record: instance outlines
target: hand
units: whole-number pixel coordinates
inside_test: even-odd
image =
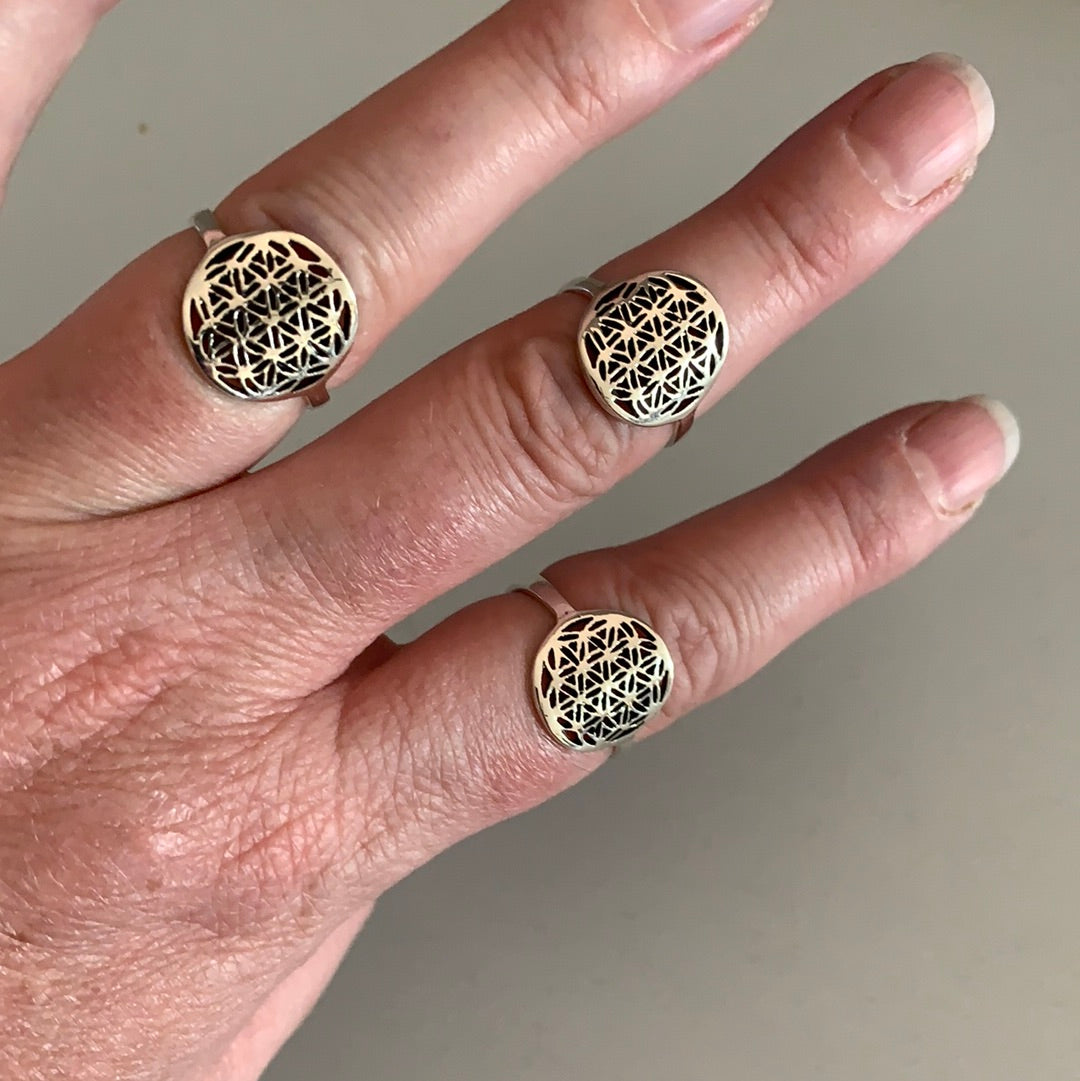
[[[579,781],[605,759],[564,752],[541,735],[522,678],[551,622],[532,599],[508,594],[471,607],[404,647],[383,637],[401,618],[514,550],[606,490],[664,448],[667,432],[633,428],[598,409],[576,368],[581,296],[557,295],[443,356],[312,445],[267,469],[246,474],[298,418],[298,402],[249,403],[230,399],[199,379],[186,356],[177,314],[187,278],[203,253],[198,236],[185,230],[143,255],[35,347],[0,368],[0,1015],[0,1075],[26,1078],[253,1079],[308,1010],[379,894],[442,849]],[[749,4],[651,0],[514,0],[483,24],[240,186],[217,210],[229,234],[278,227],[306,233],[336,256],[359,294],[362,334],[335,383],[355,374],[387,334],[506,216],[574,159],[642,118],[741,44],[763,15]],[[677,680],[658,727],[732,688],[826,615],[907,570],[960,528],[1016,455],[1016,426],[1003,406],[977,399],[915,406],[868,425],[762,489],[635,545],[568,558],[547,575],[576,607],[621,609],[649,620],[673,649]],[[698,276],[723,300],[733,333],[729,361],[704,406],[713,406],[782,341],[882,265],[961,193],[993,126],[988,90],[971,68],[941,56],[876,75],[811,122],[729,194],[596,272],[609,282],[662,266]],[[32,117],[105,3],[2,0],[2,167],[8,169]]]

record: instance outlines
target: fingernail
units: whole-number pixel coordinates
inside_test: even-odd
[[[645,21],[678,49],[689,50],[701,48],[759,11],[764,15],[769,5],[761,0],[633,0]],[[658,13],[659,20],[650,16],[654,10]],[[656,25],[661,19],[663,26]]]
[[[929,501],[945,514],[958,514],[974,509],[990,489],[1002,479],[1016,461],[1021,443],[1020,429],[1014,414],[999,401],[981,395],[945,404],[916,423],[906,434],[904,445],[905,454]]]
[[[958,56],[937,52],[910,64],[854,115],[848,131],[849,142],[865,173],[891,206],[912,207],[952,181],[969,176],[993,134],[995,118],[994,100],[988,85],[976,69]]]

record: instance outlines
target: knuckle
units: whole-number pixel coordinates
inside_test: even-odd
[[[550,799],[583,776],[584,768],[542,737],[537,726],[514,711],[491,710],[463,721],[459,713],[444,718],[436,712],[422,724],[416,724],[415,705],[406,696],[392,706],[377,746],[365,751],[376,781],[364,799],[364,850],[370,854],[377,848],[369,874],[385,886],[447,846],[479,830],[514,817]]]
[[[757,647],[765,638],[771,621],[768,601],[753,573],[738,574],[733,567],[718,568],[712,561],[684,559],[674,563],[658,549],[648,555],[618,584],[617,595],[626,597],[631,611],[642,611],[663,636],[671,651],[683,684],[676,704],[680,710],[692,708],[732,689],[750,673]]]
[[[499,358],[482,363],[482,377],[494,388],[486,396],[487,422],[479,427],[486,435],[486,453],[501,461],[519,489],[530,499],[559,507],[572,507],[601,493],[617,473],[629,447],[629,431],[612,419],[594,402],[573,361],[577,345],[570,334],[540,332],[503,346]]]
[[[350,161],[348,169],[326,170],[273,184],[261,173],[237,189],[225,201],[217,213],[233,232],[286,230],[317,240],[341,265],[358,296],[364,296],[369,322],[373,312],[392,312],[401,308],[401,282],[407,281],[417,265],[417,244],[407,230],[408,212],[393,206],[386,187],[370,179],[361,161]]]
[[[476,740],[458,741],[453,769],[462,784],[472,791],[479,811],[478,821],[486,826],[515,817],[552,798],[572,783],[574,764],[568,760],[567,755],[543,737],[534,718],[530,714],[523,723],[520,717],[514,718],[514,731],[504,731],[499,741]],[[482,722],[475,730],[481,732],[485,730]]]
[[[528,92],[532,95],[540,114],[551,128],[583,139],[608,117],[618,113],[621,104],[620,79],[606,49],[580,48],[581,36],[570,20],[561,15],[554,18],[533,18],[523,32],[516,36],[511,45],[511,51]]]
[[[169,927],[182,937],[194,930],[222,940],[243,937],[275,924],[303,931],[315,924],[332,900],[333,877],[344,833],[338,799],[332,745],[313,722],[301,728],[288,722],[293,712],[207,703],[201,690],[194,694],[174,690],[140,711],[138,723],[84,747],[68,748],[35,770],[32,781],[6,791],[0,819],[0,938],[20,935],[32,941],[69,936],[74,941],[111,924],[116,912],[128,912],[141,929]]]
[[[819,479],[810,489],[807,502],[824,535],[828,558],[848,596],[857,596],[869,586],[888,577],[909,560],[910,544],[902,517],[878,485],[856,473],[851,472]]]
[[[771,285],[791,310],[813,308],[836,291],[836,283],[848,277],[856,253],[851,215],[839,205],[823,198],[819,190],[793,182],[773,181],[756,193],[747,213],[747,222],[771,267]]]
[[[104,736],[121,734],[147,714],[162,698],[187,680],[200,664],[201,649],[197,633],[187,619],[187,598],[170,591],[175,566],[165,538],[155,545],[141,545],[126,526],[110,522],[79,527],[80,540],[57,554],[47,580],[31,568],[40,564],[40,550],[28,559],[18,554],[3,571],[13,588],[0,606],[7,629],[3,653],[7,663],[0,672],[0,715],[3,719],[4,746],[0,748],[0,791],[29,781],[56,757],[73,752]],[[130,586],[138,579],[155,603],[136,603]]]

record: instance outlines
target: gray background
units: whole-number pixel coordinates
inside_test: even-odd
[[[500,231],[327,410],[310,415],[283,451],[299,445],[428,358],[714,197],[799,123],[873,69],[940,48],[965,53],[986,73],[999,99],[999,133],[963,202],[874,281],[779,353],[704,422],[694,438],[593,507],[413,622],[412,633],[466,599],[500,589],[563,553],[649,531],[764,480],[847,428],[910,401],[985,391],[1009,401],[1025,424],[1025,448],[1016,470],[965,534],[907,579],[824,626],[740,690],[541,810],[459,846],[385,897],[319,1009],[270,1070],[271,1079],[763,1079],[771,1081],[1074,1079],[1080,1076],[1080,796],[1078,514],[1076,210],[1079,8],[1075,0],[826,0],[778,3],[770,21],[738,56],[654,120],[573,170]],[[488,12],[493,0],[183,0],[132,0],[110,17],[54,101],[21,160],[2,219],[4,346],[27,345],[114,269],[271,156]],[[308,76],[267,79],[268,67]]]

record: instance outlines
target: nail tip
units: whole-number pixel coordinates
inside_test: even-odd
[[[974,395],[965,400],[980,407],[994,420],[1002,434],[1005,456],[1002,476],[1009,472],[1019,456],[1022,440],[1020,425],[1014,413],[1001,401],[985,395]]]
[[[916,64],[935,67],[952,75],[964,85],[968,92],[975,113],[978,135],[978,154],[985,150],[993,135],[996,123],[996,106],[992,91],[987,81],[977,68],[960,55],[943,51],[929,53],[917,60]]]
[[[743,29],[748,33],[755,31],[768,17],[772,10],[774,0],[767,0],[762,5],[754,10],[743,22]]]

